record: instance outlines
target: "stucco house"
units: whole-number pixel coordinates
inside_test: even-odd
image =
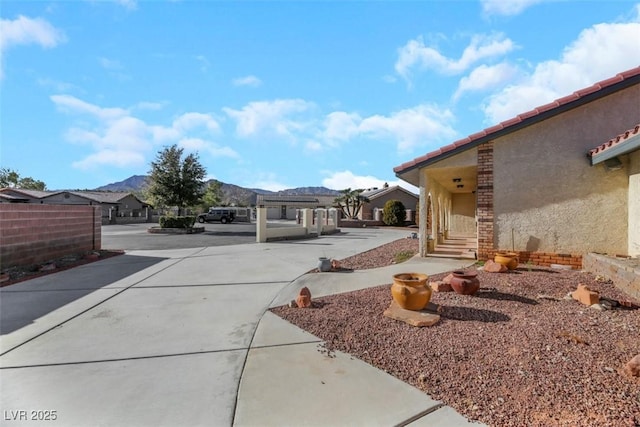
[[[267,219],[298,219],[298,210],[303,209],[330,208],[334,206],[335,195],[271,195],[257,194],[256,207],[267,207]]]
[[[0,202],[17,203],[54,204],[59,205],[99,205],[102,209],[103,222],[107,222],[111,218],[119,217],[124,218],[147,218],[149,205],[139,200],[134,194],[127,192],[89,191],[43,191],[13,188],[2,188],[0,191]]]
[[[443,239],[441,232],[473,236],[477,239],[478,259],[489,259],[499,250],[519,251],[521,262],[531,261],[538,264],[558,263],[580,267],[582,256],[590,252],[638,257],[640,253],[640,67],[637,67],[452,143],[394,168],[398,177],[420,188],[420,210],[429,214],[420,216],[420,254],[427,256],[427,238],[432,237],[439,242]]]
[[[407,216],[406,220],[410,222],[414,221],[416,208],[419,201],[419,196],[399,186],[387,186],[380,188],[372,188],[364,191],[360,194],[370,200],[364,203],[359,213],[358,218],[364,220],[371,220],[382,221],[382,213],[385,203],[391,200],[398,200],[403,203],[407,212]]]

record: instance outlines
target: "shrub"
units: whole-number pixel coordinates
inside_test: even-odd
[[[383,210],[383,221],[386,225],[395,226],[404,226],[406,218],[406,211],[404,206],[402,202],[398,200],[390,200],[385,203]]]
[[[394,260],[396,264],[398,264],[404,262],[413,257],[416,253],[416,252],[409,250],[404,250],[406,251],[401,251],[396,253],[394,257]]]
[[[159,224],[161,228],[191,228],[195,224],[196,218],[193,216],[180,216],[176,217],[172,216],[162,216],[159,220]]]

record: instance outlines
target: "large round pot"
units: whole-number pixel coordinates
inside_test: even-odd
[[[324,257],[320,257],[318,261],[318,270],[321,272],[327,272],[331,271],[331,259]]]
[[[393,275],[393,283],[391,287],[391,293],[394,301],[402,308],[415,311],[424,309],[429,302],[432,294],[432,290],[427,284],[428,275],[420,273],[401,273]]]
[[[501,264],[508,268],[510,270],[516,269],[519,263],[518,253],[508,252],[498,252],[494,257],[494,262]]]
[[[479,279],[477,277],[477,272],[471,271],[458,270],[452,272],[453,277],[451,280],[451,286],[456,293],[464,295],[475,295],[480,287]]]

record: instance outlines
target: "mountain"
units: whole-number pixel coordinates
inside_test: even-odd
[[[134,175],[120,182],[112,183],[96,188],[95,191],[111,191],[126,192],[128,191],[136,193],[141,191],[144,188],[147,177],[146,175]]]
[[[255,188],[246,188],[235,185],[222,182],[221,188],[222,198],[221,204],[226,205],[251,206],[256,204],[257,194],[266,195],[339,195],[338,191],[329,189],[325,187],[300,187],[276,192]],[[109,184],[96,188],[95,191],[127,191],[139,194],[144,187],[147,176],[143,175],[134,175],[122,181]]]

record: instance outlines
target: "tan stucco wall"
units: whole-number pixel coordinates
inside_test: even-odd
[[[640,257],[640,150],[632,153],[628,156],[629,170],[629,186],[628,195],[629,199],[628,206],[628,219],[628,255],[633,256]]]
[[[494,240],[496,248],[535,251],[566,253],[600,252],[624,254],[628,251],[628,159],[623,170],[607,172],[602,165],[591,166],[586,154],[588,150],[635,126],[640,115],[640,87],[638,85],[521,130],[494,141]]]
[[[451,223],[450,230],[452,234],[476,235],[476,226],[475,211],[476,201],[475,194],[465,193],[467,194],[452,194],[452,200]]]

